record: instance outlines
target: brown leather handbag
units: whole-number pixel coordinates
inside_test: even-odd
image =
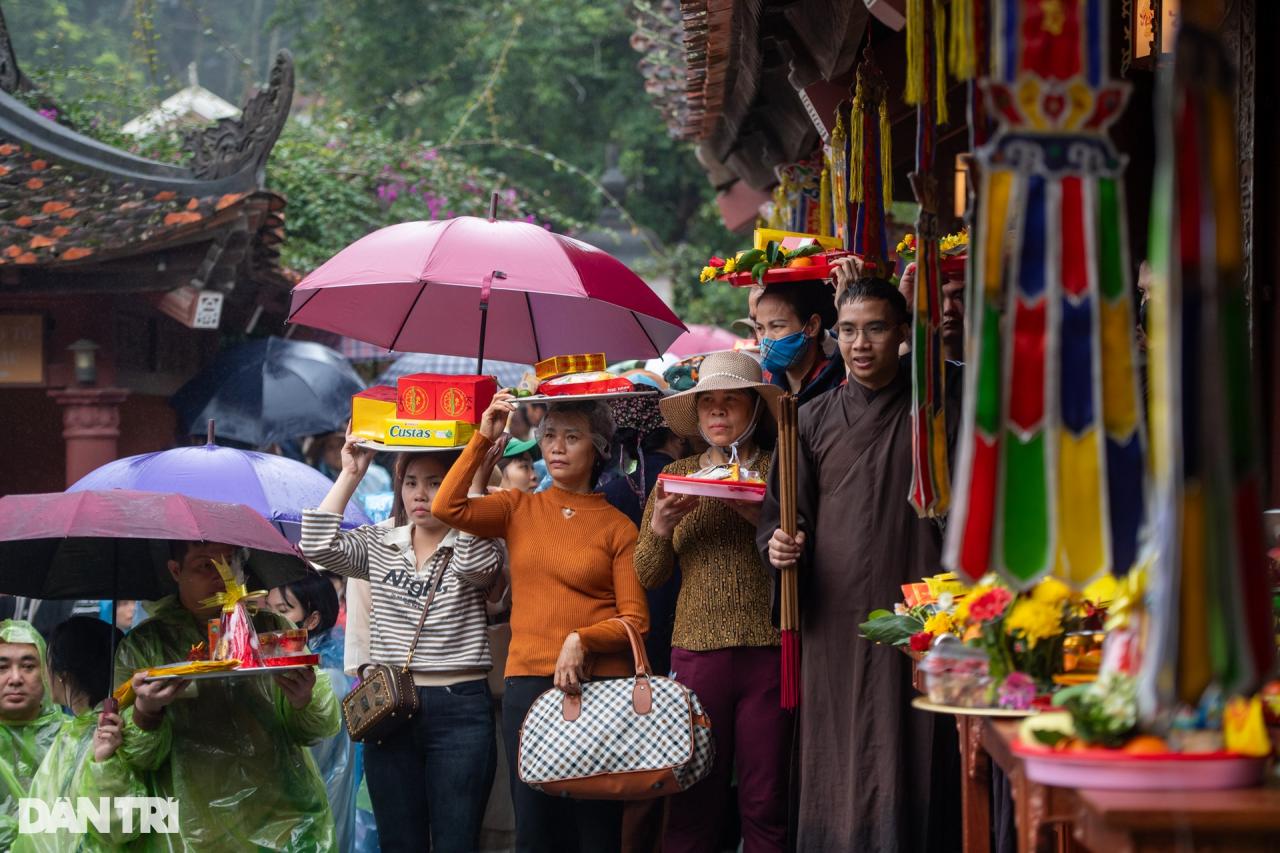
[[[342,700],[343,715],[348,733],[352,741],[379,743],[420,711],[419,695],[410,668],[427,614],[453,556],[453,549],[444,549],[444,558],[433,580],[404,665],[398,668],[388,664],[365,663],[358,670],[359,682]]]

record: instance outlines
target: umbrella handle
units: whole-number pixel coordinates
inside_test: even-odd
[[[506,273],[500,270],[493,270],[490,274],[486,275],[482,283],[480,296],[479,309],[481,314],[479,348],[476,371],[477,375],[481,375],[483,371],[484,356],[487,327],[487,315],[493,280],[496,278],[502,280],[507,278]]]

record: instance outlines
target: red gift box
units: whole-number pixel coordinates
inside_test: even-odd
[[[491,376],[432,374],[409,374],[399,378],[397,384],[396,415],[398,419],[460,421],[476,425],[497,392],[497,379]]]

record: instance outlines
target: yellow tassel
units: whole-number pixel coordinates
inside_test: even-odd
[[[772,213],[770,217],[768,225],[772,228],[784,228],[784,218],[786,214],[787,185],[788,177],[784,172],[780,183],[774,192],[773,197],[774,204]]]
[[[847,139],[847,128],[845,124],[843,110],[838,110],[836,126],[833,130],[831,139],[833,174],[832,187],[832,204],[835,215],[843,221],[846,201],[845,194],[845,179],[848,168],[845,153],[845,147]]]
[[[973,22],[974,15],[973,0],[951,0],[951,16],[948,58],[951,74],[958,80],[968,80],[973,78],[976,72],[976,46]]]
[[[880,102],[879,109],[880,156],[883,185],[883,202],[886,208],[893,202],[893,163],[891,147],[891,131],[888,113],[887,98]]]
[[[864,136],[865,116],[863,112],[863,94],[860,86],[856,91],[850,118],[851,123],[850,148],[848,167],[850,175],[849,182],[849,202],[861,202],[863,198],[864,146]]]
[[[825,161],[823,166],[820,183],[819,228],[819,233],[825,236],[832,235],[831,176],[829,161]]]
[[[908,105],[919,105],[923,92],[924,33],[924,0],[907,0],[906,11],[906,44],[907,64],[906,85],[903,98]]]
[[[946,64],[944,59],[942,46],[946,43],[945,36],[945,16],[943,8],[939,0],[933,0],[934,8],[934,41],[933,48],[935,56],[936,112],[936,121],[939,126],[948,123]]]

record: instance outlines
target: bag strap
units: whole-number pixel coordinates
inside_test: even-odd
[[[406,661],[401,670],[402,673],[408,673],[414,656],[419,639],[425,623],[426,616],[440,586],[444,575],[450,565],[454,552],[454,548],[440,548],[437,553],[443,552],[444,556],[440,568],[434,575],[429,593],[421,614],[409,651]]]
[[[620,617],[613,617],[610,621],[620,623],[626,631],[631,647],[635,668],[635,677],[652,677],[652,672],[643,641],[637,628],[627,619]]]

